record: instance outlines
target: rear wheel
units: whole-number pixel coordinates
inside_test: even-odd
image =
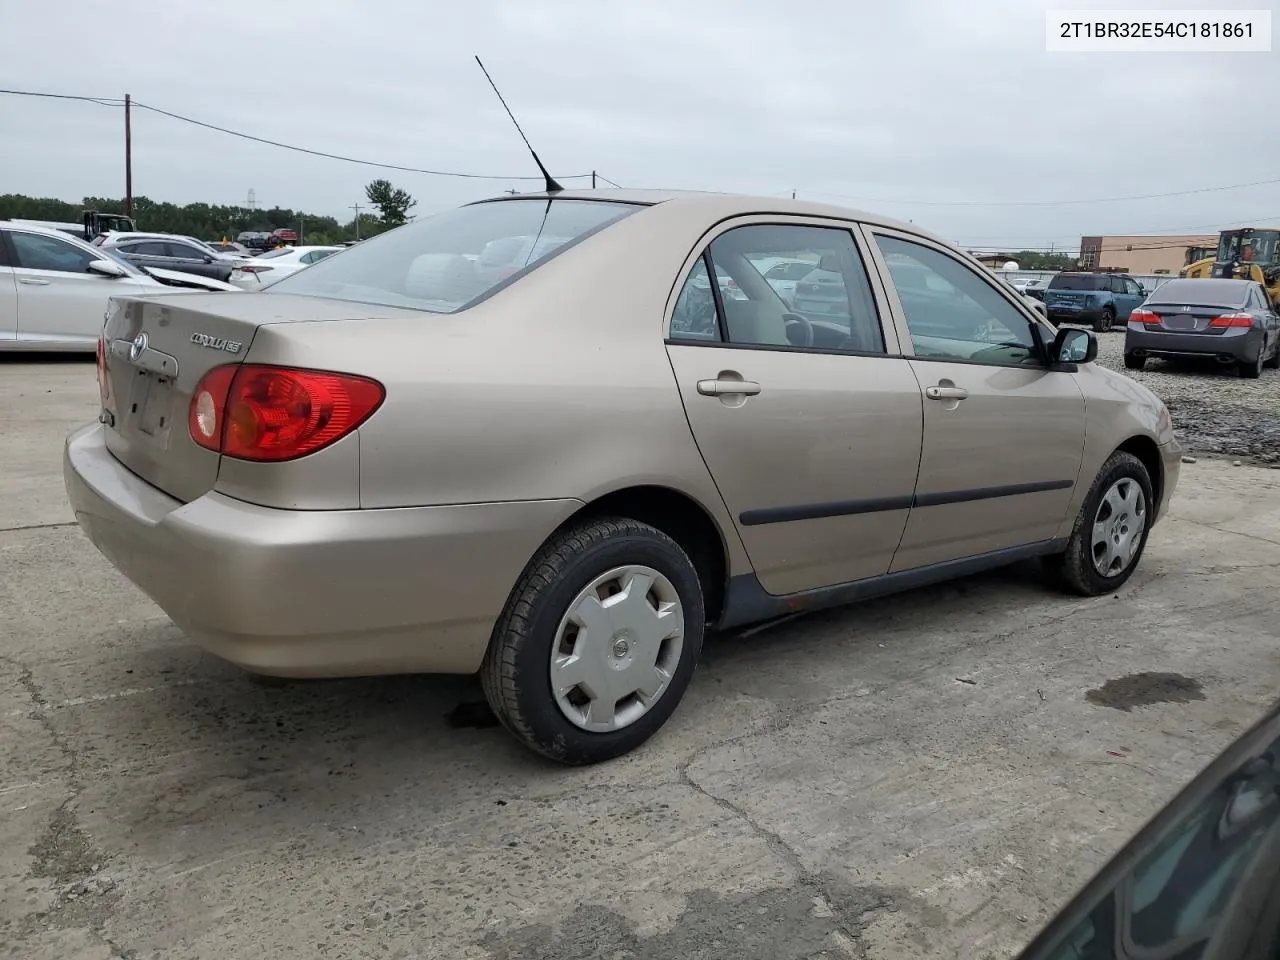
[[[486,697],[501,722],[526,746],[564,764],[589,764],[610,759],[638,747],[667,721],[689,684],[702,642],[705,620],[702,589],[695,568],[678,544],[656,528],[627,518],[591,520],[550,540],[529,564],[512,593],[492,637],[480,674]]]
[[[1124,365],[1126,369],[1137,370],[1141,370],[1145,367],[1146,357],[1132,354],[1125,354],[1124,359]]]
[[[1264,366],[1264,352],[1261,347],[1257,356],[1254,360],[1239,363],[1237,367],[1238,375],[1243,378],[1252,379],[1256,379],[1260,377]]]
[[[1114,309],[1109,306],[1104,308],[1100,316],[1094,325],[1094,331],[1099,333],[1108,332],[1112,329],[1114,323],[1115,317]]]
[[[1116,451],[1104,464],[1085,499],[1064,553],[1046,559],[1046,567],[1065,588],[1083,596],[1095,596],[1115,590],[1127,581],[1135,569],[1144,550],[1154,503],[1150,476],[1142,462],[1128,452]]]

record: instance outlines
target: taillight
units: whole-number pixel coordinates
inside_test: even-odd
[[[1129,318],[1129,323],[1136,323],[1151,326],[1159,326],[1162,322],[1160,316],[1151,311],[1139,309],[1132,311]]]
[[[198,382],[190,401],[188,423],[190,435],[198,445],[232,457],[254,461],[285,461],[313,453],[351,433],[379,407],[386,393],[378,381],[347,374],[254,364],[224,365],[211,370]]]
[[[1253,318],[1251,314],[1241,312],[1221,315],[1213,318],[1210,323],[1211,327],[1221,328],[1252,327],[1253,323]]]
[[[271,266],[242,264],[234,268],[244,273],[255,274],[264,273],[273,269]]]
[[[99,336],[96,348],[96,358],[97,376],[101,402],[104,408],[109,399],[110,392],[106,359],[105,330]]]

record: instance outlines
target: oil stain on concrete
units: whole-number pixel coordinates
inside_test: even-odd
[[[494,960],[569,960],[573,958],[600,957],[627,960],[740,960],[768,942],[771,960],[806,960],[864,955],[860,935],[878,911],[897,911],[898,899],[892,891],[876,888],[848,888],[834,896],[822,886],[803,880],[792,888],[772,888],[737,898],[702,889],[689,894],[686,909],[669,930],[650,937],[639,936],[628,919],[600,905],[580,905],[557,927],[534,923],[487,937],[481,945]]]
[[[1129,712],[1134,708],[1163,703],[1183,703],[1206,700],[1200,681],[1179,674],[1160,672],[1144,672],[1129,675],[1108,681],[1099,688],[1089,690],[1085,696],[1090,703]]]

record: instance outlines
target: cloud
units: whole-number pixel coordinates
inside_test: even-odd
[[[1075,244],[1082,233],[1119,233],[1280,215],[1280,185],[1160,200],[1060,207],[930,206],[918,202],[1104,198],[1264,179],[1273,175],[1280,133],[1265,111],[1265,93],[1280,82],[1280,61],[1270,55],[1052,54],[1044,52],[1044,4],[1017,0],[936,0],[788,5],[760,0],[578,0],[421,4],[407,1],[279,0],[243,9],[143,1],[83,5],[68,19],[56,5],[0,0],[0,55],[7,86],[136,99],[212,123],[320,150],[412,166],[524,176],[537,173],[471,57],[480,53],[545,162],[559,175],[597,170],[621,184],[854,197],[849,203],[913,221],[961,241]],[[373,177],[385,175],[417,196],[422,213],[529,183],[469,181],[384,172],[255,144],[140,110],[134,116],[134,191],[160,200],[232,203],[254,189],[260,202],[343,215]],[[77,198],[123,193],[122,122],[118,108],[0,96],[2,191]]]

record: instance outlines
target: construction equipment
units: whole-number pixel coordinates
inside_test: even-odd
[[[1180,276],[1191,278],[1229,278],[1253,280],[1263,285],[1274,308],[1280,311],[1280,229],[1262,229],[1248,227],[1221,231],[1216,254],[1189,263],[1180,272]]]

